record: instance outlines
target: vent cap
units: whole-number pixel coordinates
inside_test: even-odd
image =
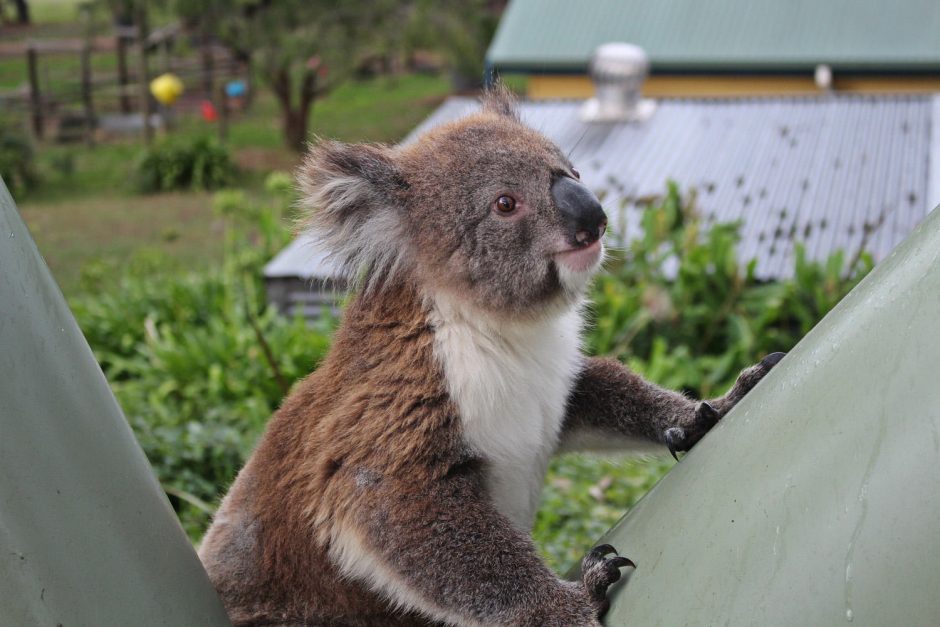
[[[641,98],[642,86],[649,72],[649,58],[641,47],[632,44],[620,42],[602,44],[596,50],[590,62],[589,72],[595,87],[595,97],[587,101],[582,111],[582,119],[589,122],[638,122],[649,118],[655,110],[655,101]]]

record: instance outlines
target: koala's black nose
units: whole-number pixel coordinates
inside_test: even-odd
[[[585,247],[597,241],[604,233],[607,223],[607,217],[598,199],[586,186],[574,179],[566,176],[561,176],[553,183],[551,189],[552,196],[565,224],[569,243],[576,247]]]

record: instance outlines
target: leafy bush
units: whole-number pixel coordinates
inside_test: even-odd
[[[12,194],[16,195],[25,192],[36,183],[38,179],[35,166],[35,156],[33,148],[29,140],[24,133],[12,123],[0,119],[0,176]]]
[[[139,190],[147,193],[185,189],[211,190],[221,188],[234,180],[235,167],[227,147],[210,136],[201,136],[191,140],[172,139],[159,143],[145,151],[141,156],[136,166],[136,183]]]
[[[694,194],[683,200],[676,184],[670,184],[664,197],[642,213],[643,235],[616,252],[595,285],[592,331],[588,339],[591,352],[614,355],[662,384],[707,398],[730,386],[740,370],[769,352],[790,350],[874,265],[869,255],[862,254],[847,267],[842,252],[835,252],[822,264],[807,260],[803,247],[797,242],[794,278],[765,283],[755,278],[756,259],[742,266],[738,259],[739,223],[716,224],[706,229],[694,206]]]
[[[291,200],[281,192],[273,206],[255,207],[239,192],[226,192],[216,195],[216,209],[226,217],[224,266],[204,274],[164,274],[153,258],[140,258],[130,267],[117,290],[98,294],[94,284],[87,286],[89,294],[70,304],[136,435],[192,539],[201,537],[216,499],[230,483],[291,384],[314,369],[329,346],[333,322],[328,318],[312,329],[301,318],[287,319],[265,306],[261,269],[266,260],[289,240],[281,217]],[[273,189],[283,176],[273,175],[268,189]]]

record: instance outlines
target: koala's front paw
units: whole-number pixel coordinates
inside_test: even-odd
[[[712,403],[718,410],[721,417],[725,415],[762,379],[784,358],[785,352],[775,352],[766,356],[757,364],[741,372],[732,388],[722,397]]]
[[[742,371],[731,390],[722,397],[711,401],[702,401],[697,405],[691,421],[683,425],[669,428],[663,433],[663,440],[673,457],[678,460],[677,452],[686,451],[692,447],[757,384],[786,354],[782,352],[776,352],[766,356],[757,364]]]
[[[637,568],[630,559],[617,555],[615,548],[608,544],[596,546],[582,559],[581,572],[581,577],[583,585],[596,609],[598,618],[602,617],[607,611],[610,605],[606,595],[607,589],[621,577],[620,569],[626,566]],[[614,557],[606,557],[613,553]]]
[[[663,438],[671,455],[678,461],[677,452],[687,451],[696,443],[717,423],[721,416],[718,411],[708,401],[702,401],[697,406],[692,421],[685,426],[668,428],[664,433]]]

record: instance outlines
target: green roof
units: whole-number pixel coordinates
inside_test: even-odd
[[[735,71],[772,72],[802,71],[825,63],[837,70],[906,72],[940,71],[940,0],[593,0],[584,3],[567,0],[512,0],[507,8],[487,54],[487,62],[499,70],[535,72],[584,71],[594,49],[603,42],[624,41],[642,46],[649,54],[654,71],[725,72]]]

